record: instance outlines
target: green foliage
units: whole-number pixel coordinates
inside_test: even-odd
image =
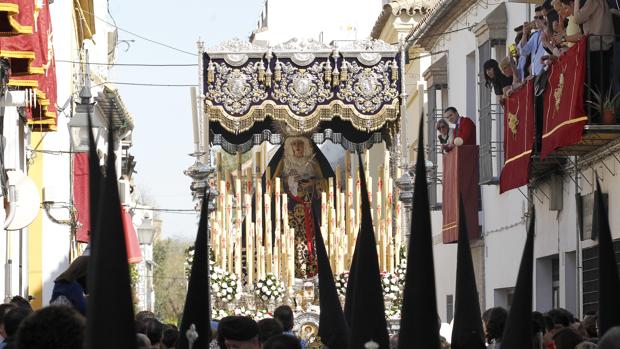
[[[620,99],[620,93],[613,95],[612,90],[612,85],[610,85],[606,93],[602,91],[597,87],[588,87],[592,94],[593,98],[594,99],[585,101],[590,104],[602,113],[607,110],[614,110],[617,103]]]
[[[155,311],[159,318],[165,323],[179,324],[181,319],[182,315],[186,292],[187,282],[184,273],[185,251],[187,247],[187,243],[174,239],[173,238],[157,240],[154,245],[153,258],[155,263],[153,284],[155,291]]]

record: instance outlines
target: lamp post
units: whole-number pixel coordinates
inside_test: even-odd
[[[152,246],[154,238],[156,234],[156,229],[152,222],[152,219],[145,217],[141,225],[137,229],[137,233],[143,257],[144,269],[144,273],[141,273],[141,278],[143,277],[145,282],[144,303],[146,310],[152,311],[154,302],[153,296],[152,273]]]
[[[92,100],[92,96],[90,86],[90,72],[88,64],[88,52],[86,52],[86,70],[79,96],[79,100],[76,104],[75,111],[67,125],[69,132],[71,144],[70,147],[72,153],[81,153],[88,152],[89,148],[89,132],[92,132],[96,143],[102,134],[101,130],[106,126],[94,115],[94,107],[95,103]],[[73,255],[77,250],[76,234],[78,229],[77,214],[74,204],[73,186],[74,168],[74,154],[71,154],[70,159],[70,217],[69,224],[71,228],[71,246],[70,259],[73,260]],[[49,207],[45,206],[47,214],[51,217]],[[89,125],[89,118],[91,115],[91,125]]]
[[[92,132],[96,143],[97,143],[101,134],[101,131],[105,126],[98,118],[93,115],[94,103],[91,101],[92,97],[89,86],[83,86],[79,94],[80,100],[77,104],[75,113],[68,124],[69,131],[71,139],[72,151],[75,152],[88,152],[89,146],[88,131]],[[92,130],[89,130],[88,118],[92,114]]]

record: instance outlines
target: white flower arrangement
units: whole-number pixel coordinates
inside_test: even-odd
[[[281,281],[273,274],[269,273],[264,278],[257,281],[254,287],[254,291],[255,295],[260,301],[265,302],[273,302],[281,300],[285,293],[285,288]]]
[[[403,247],[400,252],[400,261],[398,265],[396,267],[396,275],[398,276],[399,282],[401,287],[404,287],[406,274],[407,266],[407,250]]]
[[[336,288],[340,296],[344,296],[346,295],[346,291],[349,275],[348,271],[343,273],[337,274],[334,279]]]
[[[392,302],[396,302],[399,298],[400,291],[401,287],[399,281],[398,275],[391,273],[383,273],[381,276],[381,284],[383,289],[384,299],[386,301]]]
[[[391,319],[400,319],[401,311],[400,306],[392,306],[391,308],[387,308],[385,309],[386,319],[390,320]]]
[[[190,245],[185,251],[185,260],[184,264],[186,276],[189,279],[191,272],[195,250],[194,245]],[[211,248],[210,250],[209,248],[209,265],[212,271],[215,265],[214,254],[214,253]]]
[[[210,282],[211,294],[215,299],[220,300],[224,302],[230,302],[237,297],[237,293],[238,279],[236,275],[228,272],[218,267],[214,267],[210,273]]]
[[[229,316],[229,314],[226,310],[222,309],[212,309],[212,316],[211,314],[212,319],[216,319],[218,320],[223,318]]]

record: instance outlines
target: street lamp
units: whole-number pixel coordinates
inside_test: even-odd
[[[137,229],[139,243],[142,245],[148,245],[152,244],[155,234],[156,230],[152,223],[151,219],[145,219],[141,225]]]
[[[88,151],[89,144],[88,135],[89,129],[88,118],[91,114],[92,124],[92,131],[96,144],[100,136],[101,130],[106,126],[94,115],[93,110],[94,103],[90,101],[92,97],[89,86],[83,86],[79,94],[80,100],[76,106],[76,111],[68,124],[73,152],[84,152]]]

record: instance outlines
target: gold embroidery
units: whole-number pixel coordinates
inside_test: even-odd
[[[519,125],[519,121],[517,115],[509,112],[508,115],[509,115],[508,120],[509,128],[512,134],[513,134],[513,138],[516,137],[517,133],[517,126]]]
[[[560,75],[559,80],[558,87],[554,89],[555,108],[556,112],[560,110],[559,109],[561,104],[561,99],[563,92],[565,79],[564,74],[566,70],[566,66],[564,66],[561,74]]]

